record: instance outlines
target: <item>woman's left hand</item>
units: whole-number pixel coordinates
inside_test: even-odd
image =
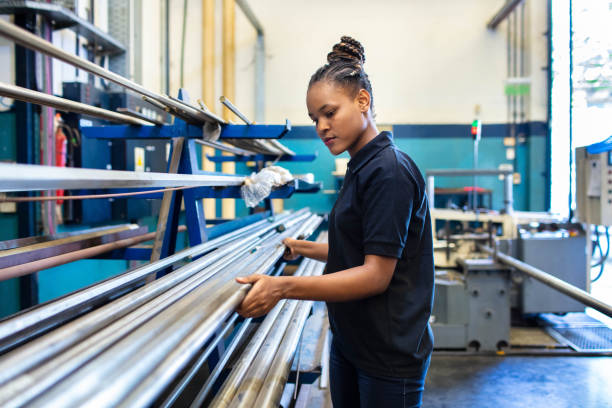
[[[279,278],[266,275],[256,274],[243,277],[236,278],[237,282],[243,284],[252,284],[251,288],[241,303],[236,310],[242,317],[258,317],[267,314],[278,302],[282,298],[281,294],[282,290]]]

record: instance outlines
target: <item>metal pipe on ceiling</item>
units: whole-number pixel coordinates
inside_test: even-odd
[[[499,252],[485,245],[478,245],[479,249],[488,254],[493,256],[496,260],[512,267],[545,284],[550,287],[600,312],[612,318],[612,305],[607,304],[594,297],[589,293],[539,269],[507,255]]]
[[[502,7],[491,19],[487,24],[486,28],[493,30],[517,7],[523,0],[509,0]]]

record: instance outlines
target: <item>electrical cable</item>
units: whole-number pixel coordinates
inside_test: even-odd
[[[607,244],[607,248],[604,256],[599,239],[599,232],[597,232],[597,244],[599,248],[601,256],[600,261],[596,264],[591,266],[591,269],[595,267],[600,266],[600,270],[595,278],[591,279],[591,284],[599,280],[603,274],[604,268],[605,270],[605,265],[608,259],[610,250],[610,242],[609,227],[605,227],[605,232]]]

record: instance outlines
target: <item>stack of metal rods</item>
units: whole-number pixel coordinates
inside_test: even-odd
[[[0,20],[0,35],[27,48],[60,60],[125,88],[142,96],[144,100],[161,109],[190,123],[198,125],[210,124],[214,126],[227,124],[226,121],[209,111],[175,98],[153,92],[130,80],[81,57],[69,53],[47,41],[7,21]],[[148,124],[141,119],[123,114],[89,106],[62,98],[51,96],[27,89],[7,84],[0,83],[0,95],[27,102],[50,106],[64,111],[81,113],[116,122],[138,125]],[[277,141],[253,139],[254,140],[227,140],[231,145],[260,153],[278,155],[288,154],[292,155],[296,154]]]
[[[12,350],[0,358],[0,406],[116,406],[137,395],[143,406],[150,405],[197,354],[217,329],[231,315],[249,287],[236,283],[234,277],[267,272],[282,255],[284,248],[281,241],[286,237],[306,237],[321,223],[321,218],[306,211],[301,211],[273,221],[264,221],[220,238],[214,250],[161,278],[75,319],[48,333]],[[40,325],[46,330],[63,322],[57,315],[68,316],[81,313],[90,300],[110,291],[121,290],[169,264],[167,258],[107,281],[67,297],[2,323],[12,323],[13,335],[5,328],[5,338],[12,338],[15,343],[15,332],[30,338]],[[207,252],[199,245],[174,256],[174,261]],[[148,384],[145,397],[139,386],[142,382]]]
[[[278,407],[289,373],[302,330],[312,307],[312,301],[283,300],[268,314],[257,331],[252,338],[221,388],[209,406],[214,407]],[[325,264],[317,261],[306,259],[301,264],[295,275],[308,276],[314,276],[322,274]],[[216,378],[212,376],[192,403],[191,408],[200,407],[205,400],[213,382]],[[321,234],[316,242],[327,242],[327,234]],[[220,369],[219,364],[216,369]]]

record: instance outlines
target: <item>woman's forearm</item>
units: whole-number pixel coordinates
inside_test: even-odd
[[[280,286],[282,290],[281,298],[336,302],[349,301],[369,297],[382,292],[388,284],[385,276],[381,274],[373,273],[368,266],[364,265],[327,275],[302,277],[284,276],[278,278],[283,281]]]
[[[310,241],[302,240],[295,240],[292,245],[293,247],[294,253],[323,262],[327,262],[328,250],[328,243],[319,243]]]

